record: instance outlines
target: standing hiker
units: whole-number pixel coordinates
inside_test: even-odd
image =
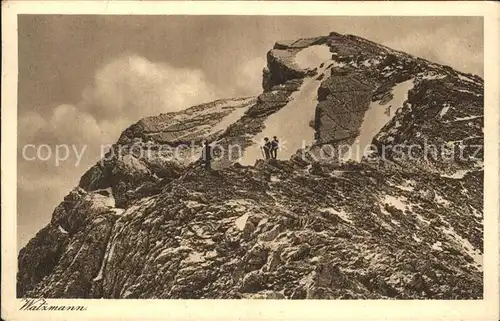
[[[264,152],[265,159],[269,159],[271,154],[270,155],[271,149],[271,143],[267,137],[265,137],[264,140],[264,144],[262,148]]]
[[[202,160],[205,166],[206,171],[211,169],[212,151],[211,147],[207,140],[205,140],[202,152]]]
[[[279,146],[279,139],[278,141],[277,136],[274,136],[272,141],[271,144],[271,149],[270,154],[271,152],[271,158],[273,159],[277,159],[277,154]]]

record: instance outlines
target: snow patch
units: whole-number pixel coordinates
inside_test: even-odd
[[[458,78],[465,81],[475,83],[477,84],[478,82],[475,80],[471,78],[464,76],[460,74],[458,74]]]
[[[201,227],[197,225],[193,225],[192,228],[192,229],[196,235],[200,236],[201,237],[206,236],[205,230]]]
[[[63,233],[64,234],[68,234],[68,231],[64,229],[61,225],[58,225],[58,227],[59,231]]]
[[[114,198],[112,193],[109,193],[109,196],[104,195],[99,193],[94,193],[92,197],[96,204],[102,205],[104,207],[115,207],[115,198]]]
[[[333,208],[329,207],[327,208],[320,208],[317,210],[321,211],[325,211],[338,216],[343,220],[348,222],[351,223],[353,222],[350,217],[350,215],[343,210],[338,211]]]
[[[330,47],[326,45],[314,45],[301,50],[295,56],[295,62],[299,68],[304,69],[313,69],[317,67],[322,63],[332,58],[332,54],[330,51]]]
[[[372,59],[367,59],[362,61],[361,64],[362,65],[366,67],[370,67],[374,65],[376,65],[380,63],[380,60],[375,59],[371,58]]]
[[[438,241],[434,243],[433,243],[431,247],[433,249],[438,251],[442,251],[443,250],[442,247],[442,242]]]
[[[435,197],[435,201],[439,204],[440,204],[444,206],[449,206],[451,203],[440,195],[436,193]]]
[[[235,224],[237,228],[242,232],[246,224],[247,220],[249,216],[249,214],[247,213],[235,220]]]
[[[243,199],[236,199],[234,200],[230,200],[226,202],[225,201],[225,205],[231,207],[231,211],[236,212],[242,212],[247,211],[248,206],[252,204],[248,201]]]
[[[229,114],[222,118],[222,120],[212,127],[210,131],[207,135],[209,136],[225,130],[232,124],[239,120],[245,113],[251,105],[246,105],[239,107],[233,109]]]
[[[428,225],[430,225],[431,222],[423,217],[423,216],[417,213],[414,213],[415,217],[420,221],[426,223]]]
[[[266,217],[262,219],[261,219],[257,225],[258,227],[261,226],[262,226],[268,223],[269,219]]]
[[[448,174],[441,174],[440,176],[445,178],[460,179],[464,178],[466,174],[470,172],[470,170],[457,170],[456,172],[450,175]]]
[[[483,256],[479,250],[477,249],[466,239],[457,234],[454,229],[450,227],[451,228],[442,228],[443,232],[452,238],[457,244],[461,246],[462,251],[469,255],[476,263],[476,268],[481,271],[483,267]]]
[[[478,218],[483,218],[483,214],[475,208],[474,207],[470,207],[472,208],[472,212],[473,216],[474,216]]]
[[[383,202],[384,203],[391,205],[402,211],[404,211],[406,208],[406,204],[404,203],[407,199],[404,197],[396,197],[389,195],[385,195]]]
[[[233,200],[228,200],[225,204],[230,206],[247,205],[251,205],[251,202],[248,201],[244,199],[231,199]]]
[[[103,277],[103,273],[105,266],[109,260],[111,260],[112,257],[114,252],[114,248],[116,244],[116,239],[118,235],[122,230],[120,230],[112,236],[112,239],[108,241],[103,259],[101,262],[101,265],[99,271],[97,275],[93,280],[94,281],[98,281],[102,279]]]
[[[74,257],[70,265],[70,267],[75,263],[78,257],[82,250],[85,246],[86,245],[82,245],[79,249],[75,256]]]
[[[187,208],[197,209],[205,206],[205,205],[195,201],[189,200],[187,201],[185,201],[184,204],[185,204]]]
[[[479,118],[480,118],[484,117],[481,115],[479,116],[474,116],[460,117],[456,117],[453,121],[453,122],[460,121],[464,121],[471,120]]]
[[[225,105],[221,108],[236,107],[241,108],[240,106],[246,105],[250,103],[256,99],[253,97],[246,97],[248,98],[238,99],[233,99],[225,103]]]
[[[334,61],[329,65],[329,67],[336,68],[342,68],[346,66],[346,63],[342,62]]]
[[[481,94],[479,94],[469,90],[463,89],[456,89],[460,92],[469,93],[479,97],[483,95]]]
[[[394,70],[390,70],[388,71],[384,70],[382,73],[382,74],[384,77],[388,77],[394,73],[395,72]]]
[[[205,253],[207,254],[205,256],[208,258],[213,258],[217,256],[217,252],[214,250],[210,251]]]
[[[93,278],[93,282],[98,281],[103,279],[103,273],[106,257],[105,258],[101,264],[100,270],[99,271],[96,277]]]
[[[110,259],[112,258],[114,253],[114,249],[116,244],[114,241],[115,240],[113,240],[108,256],[109,260]]]
[[[126,208],[122,215],[124,216],[128,216],[133,214],[137,214],[139,216],[145,215],[144,214],[143,208],[144,209],[151,205],[155,202],[155,200],[153,196],[149,196],[141,199],[128,208]],[[137,210],[142,210],[143,211],[139,211]]]
[[[448,105],[444,105],[439,114],[440,119],[441,118],[447,113],[450,108],[450,106]]]
[[[404,82],[397,84],[392,90],[393,99],[384,105],[380,105],[380,100],[370,103],[370,105],[364,116],[359,135],[349,149],[343,156],[344,161],[354,160],[359,162],[368,150],[367,149],[371,144],[373,139],[387,123],[391,121],[408,97],[408,91],[414,87],[413,78]]]
[[[427,74],[423,76],[422,79],[432,80],[435,79],[442,79],[446,77],[446,75],[438,74]]]
[[[184,121],[193,117],[198,117],[206,115],[209,115],[222,112],[225,109],[234,107],[239,108],[244,108],[246,104],[250,103],[254,99],[252,96],[247,98],[234,99],[226,100],[220,100],[215,102],[202,109],[195,110],[193,109],[186,109],[183,113],[175,115],[173,119],[180,122]]]
[[[205,261],[205,258],[204,258],[202,253],[198,252],[191,252],[189,256],[184,260],[184,262],[189,263],[197,263]]]
[[[270,177],[271,182],[280,182],[281,180],[280,178],[274,175],[271,175],[271,179]]]
[[[117,215],[122,215],[125,211],[124,209],[120,208],[111,208],[111,212],[112,211]]]
[[[310,121],[314,120],[316,111],[317,99],[317,91],[322,81],[314,77],[305,79],[299,90],[292,93],[290,101],[278,111],[268,117],[264,123],[264,130],[253,137],[253,144],[245,149],[239,163],[245,166],[253,165],[259,159],[263,159],[263,153],[261,147],[266,136],[271,140],[273,136],[278,136],[280,143],[278,154],[278,159],[283,160],[287,160],[300,149],[311,145],[314,140],[315,134],[315,129],[310,126]],[[319,69],[319,74],[324,72],[325,76],[329,76],[329,70],[325,71],[326,65]]]
[[[309,262],[314,263],[319,262],[319,257],[317,256],[314,257],[309,260]]]
[[[400,226],[400,222],[397,221],[393,219],[391,219],[391,222],[396,225],[399,226]]]
[[[129,296],[134,293],[133,292],[131,289],[127,289],[126,291],[122,293],[121,297],[124,298],[128,298],[128,296]]]
[[[402,183],[404,184],[399,185],[395,185],[395,187],[401,190],[410,191],[408,192],[414,191],[416,182],[412,180],[407,180]]]

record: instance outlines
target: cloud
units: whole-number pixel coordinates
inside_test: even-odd
[[[143,57],[133,54],[121,56],[109,62],[96,71],[93,83],[83,90],[81,101],[74,103],[67,103],[56,106],[49,115],[43,115],[30,111],[22,114],[19,119],[20,141],[25,143],[34,142],[49,144],[54,143],[80,144],[91,143],[109,143],[114,142],[125,128],[143,117],[181,110],[200,103],[207,102],[217,99],[220,92],[207,81],[202,71],[198,69],[181,68],[173,67],[165,63],[158,63],[152,62]]]
[[[122,56],[107,64],[97,71],[94,84],[84,90],[82,104],[83,108],[99,119],[113,119],[119,116],[123,118],[137,120],[145,116],[181,110],[194,105],[216,99],[218,90],[208,83],[203,72],[199,69],[181,68],[174,67],[164,63],[150,61],[143,57],[133,54]]]
[[[266,56],[264,53],[262,56],[257,57],[247,60],[237,68],[237,74],[238,76],[235,83],[233,84],[232,93],[234,97],[241,96],[252,96],[260,94],[262,91],[262,76],[263,70],[267,63]]]

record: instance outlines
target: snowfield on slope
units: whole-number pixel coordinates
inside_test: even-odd
[[[241,102],[235,103],[231,103],[221,107],[221,111],[226,108],[234,108],[230,113],[221,119],[221,121],[211,128],[208,135],[212,135],[221,132],[225,130],[232,124],[239,120],[245,113],[251,105],[250,103],[255,99],[249,98]]]
[[[264,138],[267,137],[272,141],[273,136],[277,136],[280,142],[280,146],[277,158],[281,160],[287,160],[300,149],[309,146],[313,143],[315,136],[315,130],[310,124],[314,119],[318,102],[317,97],[317,93],[322,80],[316,79],[321,75],[325,77],[329,77],[331,71],[327,67],[327,62],[331,60],[331,53],[322,47],[328,46],[313,46],[303,50],[296,55],[297,63],[301,68],[310,69],[317,68],[317,75],[305,79],[299,90],[292,94],[290,102],[274,114],[270,115],[264,123],[264,130],[253,137],[254,144],[245,149],[243,156],[239,161],[241,164],[246,166],[255,164],[256,160],[263,158],[261,147],[264,143]]]
[[[359,162],[364,155],[365,150],[371,143],[373,139],[387,123],[389,123],[395,115],[397,111],[401,108],[408,97],[408,91],[414,87],[413,79],[411,79],[395,85],[392,90],[393,98],[388,102],[382,105],[380,104],[380,100],[371,103],[364,116],[362,124],[359,131],[359,135],[344,156],[344,161],[353,160]]]
[[[322,62],[328,61],[332,59],[332,54],[329,47],[325,45],[314,45],[301,50],[296,54],[295,59],[295,63],[299,68],[304,69],[313,69],[319,66]]]

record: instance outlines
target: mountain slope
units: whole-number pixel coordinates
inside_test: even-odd
[[[263,93],[257,97],[222,100],[181,111],[147,118],[127,128],[108,154],[85,174],[78,185],[55,210],[51,221],[19,253],[18,297],[151,298],[223,298],[364,299],[395,298],[471,299],[482,297],[483,207],[483,79],[399,52],[358,37],[333,33],[324,37],[277,42],[267,55],[268,65],[263,74]],[[223,152],[214,162],[215,171],[207,172],[198,166],[202,140],[207,138]],[[262,161],[259,146],[263,137],[279,136],[282,146],[277,160]],[[358,153],[336,153],[336,148],[349,146],[362,150],[372,143],[372,150]],[[235,146],[241,147],[241,153],[227,153]]]

